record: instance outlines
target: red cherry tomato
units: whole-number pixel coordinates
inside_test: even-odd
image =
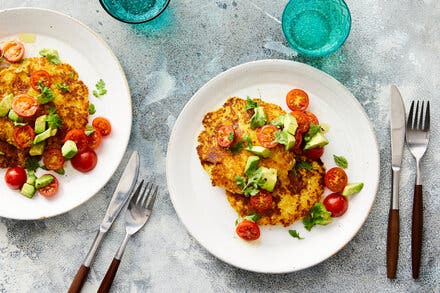
[[[37,189],[37,190],[41,195],[46,197],[50,197],[54,196],[57,192],[59,187],[59,183],[56,177],[50,174],[45,174],[53,177],[53,178],[52,182],[48,185],[44,187]]]
[[[47,71],[43,70],[38,70],[31,73],[30,82],[31,85],[34,90],[39,91],[41,90],[38,87],[40,83],[44,86],[49,87],[51,86],[51,82],[52,83],[50,74]]]
[[[111,124],[109,120],[103,117],[96,117],[92,122],[92,126],[93,126],[95,130],[100,131],[102,136],[106,136],[110,134],[112,129]]]
[[[7,43],[6,43],[3,48],[3,57],[8,61],[12,63],[15,63],[21,61],[24,56],[25,50],[25,49],[22,43],[17,41],[11,41]]]
[[[218,145],[222,147],[229,147],[233,144],[235,136],[235,133],[234,129],[232,125],[224,125],[220,126],[216,133],[216,137]]]
[[[269,125],[265,125],[258,130],[257,135],[258,140],[262,146],[268,148],[272,148],[278,145],[278,142],[275,141],[275,132],[279,131],[279,128],[274,125],[268,124]]]
[[[27,179],[27,175],[25,169],[21,167],[17,166],[16,167],[12,167],[8,168],[5,174],[5,181],[9,188],[14,189],[20,189],[26,181]]]
[[[343,169],[338,167],[334,167],[327,171],[324,178],[325,184],[327,188],[334,192],[342,192],[345,187],[346,186],[348,181],[348,177],[346,173]]]
[[[102,141],[102,136],[100,132],[98,131],[94,131],[94,132],[87,136],[88,144],[88,145],[91,149],[95,149],[99,147]]]
[[[236,228],[236,232],[240,238],[244,239],[245,240],[250,241],[258,239],[260,236],[260,230],[257,224],[251,221],[247,220],[243,220],[238,224]]]
[[[64,141],[70,140],[75,142],[76,145],[79,153],[83,151],[87,148],[88,144],[88,138],[82,129],[71,129],[66,135]]]
[[[303,134],[298,131],[296,131],[295,136],[295,142],[294,149],[299,149],[301,145],[303,138]]]
[[[12,108],[14,112],[15,112],[21,117],[27,118],[31,117],[37,112],[39,105],[38,101],[32,96],[27,94],[19,94],[13,98],[12,104]]]
[[[289,91],[286,97],[286,103],[290,110],[295,111],[297,110],[302,111],[306,110],[309,104],[309,98],[307,94],[307,93],[300,89],[294,89],[290,91]]]
[[[94,169],[97,163],[98,158],[97,157],[96,153],[92,150],[90,149],[85,150],[85,151],[77,153],[71,160],[72,166],[76,169],[81,172],[88,172]]]
[[[307,157],[312,160],[316,160],[320,158],[322,156],[324,152],[324,148],[322,147],[318,148],[315,148],[307,150],[305,152],[306,157]]]
[[[270,192],[263,190],[259,190],[261,191],[257,194],[253,196],[251,196],[250,201],[251,204],[256,211],[261,212],[271,208],[273,200],[272,194]]]
[[[56,148],[49,148],[44,151],[43,156],[43,162],[45,167],[49,170],[51,170],[55,171],[60,169],[63,168],[64,164],[64,157],[62,154],[61,150]]]
[[[329,212],[331,212],[331,216],[333,217],[337,217],[341,216],[345,213],[348,208],[348,201],[346,197],[341,195],[337,193],[332,193],[325,198],[323,202],[324,205]]]
[[[30,147],[34,139],[35,135],[34,129],[30,126],[29,125],[25,125],[23,126],[15,126],[13,132],[14,140],[16,143],[20,148],[25,148]]]
[[[319,121],[315,114],[311,113],[313,112],[306,111],[305,113],[308,118],[309,118],[310,124],[312,124],[312,123],[316,125],[319,125]]]
[[[305,133],[309,130],[310,124],[310,122],[308,116],[302,111],[294,111],[290,113],[296,118],[298,125],[297,132]]]

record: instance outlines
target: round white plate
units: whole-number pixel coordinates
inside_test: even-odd
[[[377,191],[379,176],[379,154],[374,132],[365,112],[353,95],[340,83],[328,75],[310,66],[292,61],[276,60],[265,60],[243,64],[222,73],[208,82],[195,94],[182,111],[176,122],[169,141],[167,159],[167,182],[173,204],[178,215],[188,230],[207,250],[220,259],[234,266],[255,272],[276,273],[290,272],[306,268],[321,262],[334,254],[352,239],[366,219],[372,206]],[[235,233],[235,221],[238,215],[229,204],[223,189],[211,186],[210,178],[201,166],[196,151],[197,137],[202,128],[201,120],[205,114],[218,108],[231,96],[247,97],[261,97],[266,101],[280,105],[287,111],[285,104],[285,96],[291,88],[303,88],[310,96],[310,110],[315,113],[320,121],[328,123],[331,127],[326,136],[330,142],[325,149],[323,160],[328,169],[334,165],[333,154],[342,155],[347,158],[349,165],[347,172],[350,182],[364,182],[365,186],[359,194],[351,197],[348,211],[341,217],[336,219],[328,226],[315,226],[311,232],[306,231],[301,222],[296,222],[290,227],[261,227],[261,238],[254,242],[247,242],[240,239]],[[288,229],[296,229],[305,240],[299,240],[289,236]]]
[[[39,49],[46,48],[52,48],[58,50],[61,60],[72,65],[78,73],[80,78],[89,88],[89,99],[96,107],[96,114],[90,117],[90,123],[94,116],[103,116],[109,119],[112,125],[112,132],[110,136],[104,138],[102,145],[96,150],[98,155],[98,163],[95,169],[88,173],[81,173],[72,168],[69,161],[65,166],[66,176],[56,175],[60,182],[60,190],[54,198],[47,199],[37,194],[31,199],[24,197],[17,191],[8,189],[3,179],[5,170],[0,170],[0,217],[19,219],[35,219],[51,217],[66,212],[83,203],[99,191],[108,181],[118,166],[125,152],[129,139],[132,121],[131,100],[129,89],[124,73],[118,61],[108,46],[97,34],[80,22],[66,15],[50,10],[30,8],[21,8],[0,11],[0,42],[16,39],[20,33],[31,33],[36,35],[36,42],[24,44],[26,49],[25,57],[38,56]],[[108,93],[100,98],[96,98],[91,94],[95,87],[95,83],[102,78],[105,82]],[[40,169],[37,174],[46,173]]]

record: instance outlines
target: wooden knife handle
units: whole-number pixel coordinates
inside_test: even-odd
[[[103,280],[102,281],[97,293],[104,293],[109,292],[109,291],[111,287],[117,271],[121,260],[119,259],[114,258],[110,265],[106,274]]]
[[[422,189],[422,185],[415,185],[414,194],[413,204],[412,225],[412,275],[414,279],[418,279],[419,275],[421,260],[422,243],[423,233],[423,206]]]
[[[387,265],[387,277],[393,280],[396,276],[396,273],[398,260],[399,244],[399,210],[395,209],[391,209],[389,213],[387,243],[386,261]]]
[[[78,271],[68,290],[68,293],[76,293],[80,292],[83,285],[89,272],[90,268],[83,265],[82,264]]]

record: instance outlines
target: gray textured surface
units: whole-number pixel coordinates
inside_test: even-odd
[[[165,161],[167,140],[175,119],[184,105],[196,90],[215,75],[235,65],[252,60],[270,58],[291,59],[307,63],[332,75],[350,89],[365,108],[377,132],[381,155],[381,180],[376,202],[364,226],[353,240],[337,254],[319,265],[296,273],[277,275],[256,274],[236,269],[218,260],[201,247],[186,231],[177,218],[165,187],[161,192],[154,214],[146,230],[132,240],[121,264],[115,283],[115,292],[177,292],[270,291],[283,292],[320,291],[440,292],[440,286],[440,221],[438,216],[440,185],[438,169],[440,157],[437,148],[440,136],[438,131],[440,76],[440,4],[438,0],[413,1],[347,0],[352,14],[353,24],[351,33],[343,48],[327,58],[311,59],[298,57],[287,48],[278,21],[286,1],[244,0],[209,1],[203,0],[172,0],[168,10],[158,19],[147,25],[133,26],[117,22],[105,13],[97,1],[12,1],[0,0],[0,8],[31,6],[50,8],[73,16],[92,28],[108,42],[124,68],[133,94],[134,120],[129,150],[139,149],[142,156],[142,174],[165,186]],[[60,292],[66,289],[87,251],[109,200],[109,195],[116,185],[114,179],[90,201],[69,213],[42,221],[14,221],[0,218],[0,292]],[[391,281],[385,277],[385,243],[390,191],[390,154],[388,122],[388,95],[390,83],[397,83],[407,104],[413,98],[432,100],[432,126],[431,145],[424,159],[425,238],[420,281],[412,281],[410,254],[410,222],[414,169],[412,156],[405,150],[401,183],[401,246],[397,280]],[[95,291],[123,235],[123,226],[119,219],[105,240],[85,286],[86,292]]]

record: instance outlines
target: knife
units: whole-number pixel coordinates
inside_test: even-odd
[[[387,277],[392,279],[396,277],[397,264],[398,260],[399,240],[399,181],[402,158],[405,133],[405,110],[402,98],[398,88],[392,84],[390,97],[391,101],[391,113],[390,117],[391,137],[392,172],[392,190],[391,205],[389,213],[387,240]]]
[[[129,198],[138,176],[139,170],[139,156],[136,150],[134,151],[131,156],[116,188],[113,195],[97,234],[91,247],[84,261],[78,271],[68,290],[69,293],[80,292],[88,273],[96,252],[105,234],[110,228],[113,222]]]

